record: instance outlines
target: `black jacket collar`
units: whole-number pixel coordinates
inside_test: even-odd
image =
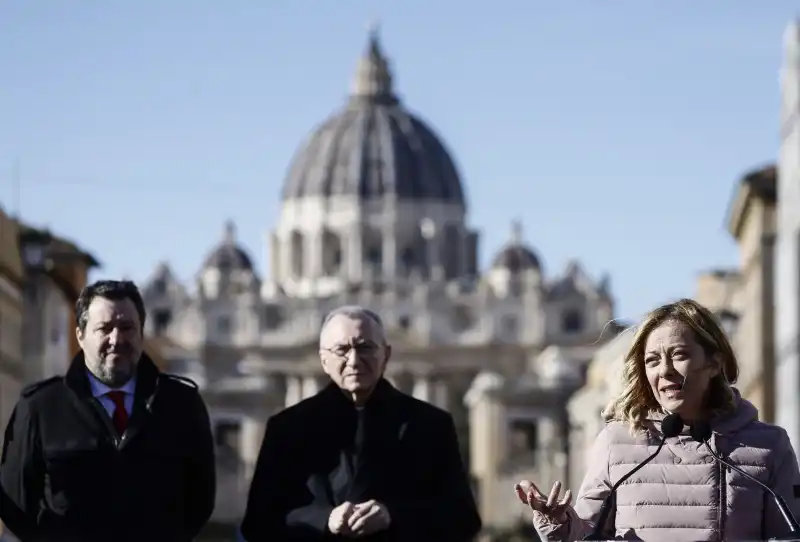
[[[377,410],[386,406],[396,398],[399,393],[385,378],[381,378],[365,403],[364,407],[369,410]],[[321,392],[321,396],[325,401],[342,408],[354,408],[354,403],[334,382],[330,382]]]

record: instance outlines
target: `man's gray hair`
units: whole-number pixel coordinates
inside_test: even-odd
[[[320,330],[320,334],[324,331],[325,327],[337,316],[345,316],[354,319],[367,319],[376,324],[382,333],[385,334],[385,330],[382,319],[375,311],[359,305],[345,305],[334,309],[327,314],[323,320]]]
[[[319,329],[319,334],[320,346],[322,343],[322,335],[325,331],[325,327],[337,316],[346,316],[355,320],[368,320],[377,326],[384,344],[387,344],[386,335],[386,330],[383,326],[383,321],[374,310],[358,305],[344,305],[334,309],[325,316]]]

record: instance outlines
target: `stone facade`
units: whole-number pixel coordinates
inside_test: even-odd
[[[32,382],[56,375],[65,373],[71,357],[69,336],[75,333],[72,323],[74,308],[64,291],[60,288],[46,275],[32,277],[26,281],[26,298],[23,331],[24,352],[26,363],[25,382]]]
[[[729,333],[740,364],[740,375],[737,384],[742,394],[755,404],[763,421],[774,423],[776,418],[775,397],[775,283],[775,256],[777,189],[777,173],[774,165],[749,172],[737,183],[728,219],[728,229],[739,247],[740,261],[735,284],[728,299],[715,306],[723,317],[723,322],[729,324]]]
[[[0,208],[0,422],[2,429],[6,426],[24,382],[25,372],[22,348],[23,297],[23,271],[18,242],[18,230],[16,222]],[[0,522],[0,539],[12,541],[11,534],[4,533],[4,526]],[[0,436],[0,445],[2,445],[2,436]]]
[[[12,411],[25,377],[22,350],[23,291],[23,271],[18,242],[18,230],[16,222],[0,208],[0,423],[4,428]]]

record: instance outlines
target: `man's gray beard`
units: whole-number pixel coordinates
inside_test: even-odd
[[[103,360],[99,360],[94,366],[89,366],[89,369],[98,380],[109,387],[116,388],[120,387],[127,383],[133,377],[135,370],[135,365],[131,363],[121,366],[111,366]]]

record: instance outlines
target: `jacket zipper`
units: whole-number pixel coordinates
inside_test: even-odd
[[[717,462],[719,467],[720,498],[719,511],[719,533],[720,535],[719,540],[724,541],[725,539],[724,532],[725,534],[725,524],[727,508],[727,477],[726,475],[727,467],[720,462]],[[720,457],[724,460],[726,460],[724,455],[720,453]]]
[[[114,447],[117,452],[121,451],[126,442],[128,430],[126,430],[122,435],[118,434],[111,422],[103,406],[97,400],[92,400],[92,406],[108,431],[111,437]]]

